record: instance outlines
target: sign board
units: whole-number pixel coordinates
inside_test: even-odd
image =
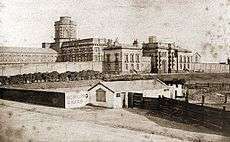
[[[89,103],[89,96],[87,91],[81,91],[79,92],[66,92],[65,97],[65,108],[77,108],[82,107]]]

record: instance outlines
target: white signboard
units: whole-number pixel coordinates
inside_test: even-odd
[[[66,92],[65,97],[65,108],[77,108],[82,107],[89,103],[89,96],[87,91],[81,91],[79,92]]]

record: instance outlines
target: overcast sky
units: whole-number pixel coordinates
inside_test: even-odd
[[[159,40],[176,42],[176,43],[185,48],[197,51],[203,55],[203,61],[222,61],[226,59],[229,53],[229,41],[230,36],[229,32],[230,22],[230,0],[1,0],[0,9],[0,44],[8,46],[41,47],[41,42],[53,42],[54,34],[54,22],[58,20],[60,16],[71,16],[77,25],[77,38],[97,37],[114,39],[118,37],[120,42],[132,43],[133,39],[139,39],[140,42],[147,41],[148,36],[152,35],[156,35]]]

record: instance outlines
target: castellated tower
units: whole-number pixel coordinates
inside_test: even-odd
[[[60,17],[60,20],[55,22],[54,27],[55,25],[55,37],[54,39],[56,44],[58,44],[58,47],[61,47],[62,42],[76,40],[76,27],[75,23],[71,20],[71,17],[65,16],[64,17]]]

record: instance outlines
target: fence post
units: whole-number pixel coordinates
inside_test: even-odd
[[[227,103],[227,94],[225,94],[225,99],[224,103]]]
[[[189,91],[187,87],[186,93],[185,96],[186,94],[185,98],[185,102],[188,103],[188,99]]]
[[[201,105],[203,106],[205,102],[205,97],[206,96],[202,95],[202,104]]]
[[[225,131],[225,124],[226,126],[225,121],[225,113],[226,107],[224,105],[221,113],[221,119],[222,123],[221,121],[222,127],[221,125],[222,132]]]

